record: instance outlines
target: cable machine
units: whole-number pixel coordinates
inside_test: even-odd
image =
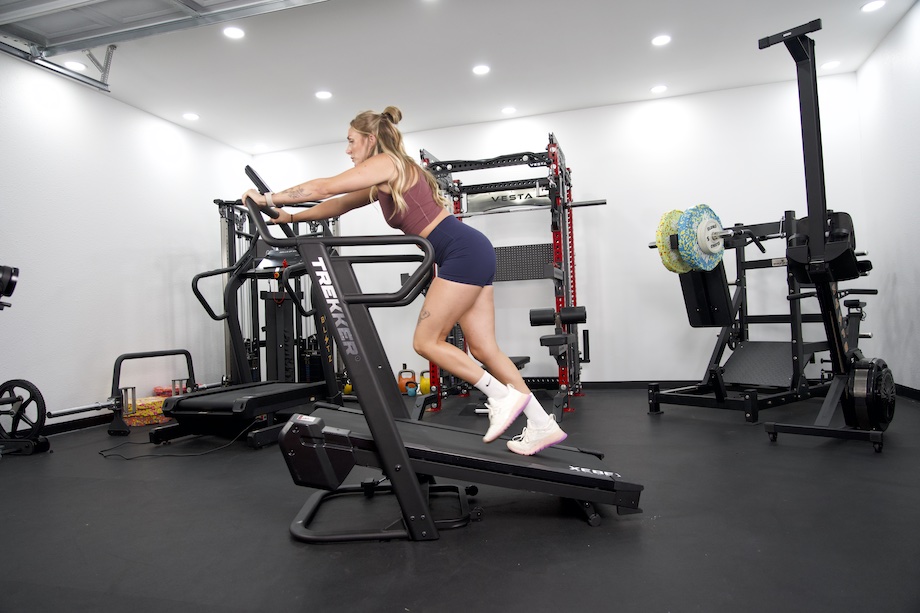
[[[161,443],[192,434],[212,434],[229,437],[245,435],[249,446],[259,448],[276,442],[278,433],[291,412],[304,410],[309,402],[321,399],[340,400],[335,371],[335,358],[325,319],[314,309],[308,310],[301,304],[305,293],[300,283],[307,271],[297,249],[272,247],[257,235],[247,210],[239,202],[215,201],[220,211],[225,267],[196,275],[192,282],[193,293],[211,318],[226,323],[227,361],[228,373],[220,386],[171,397],[164,401],[163,414],[176,422],[153,428],[149,433],[150,442]],[[216,276],[224,276],[222,313],[216,313],[199,288],[201,281]],[[312,225],[309,237],[333,233],[328,223]],[[316,333],[304,340],[305,323],[312,319]],[[296,237],[296,229],[285,224],[278,224],[286,236]],[[263,291],[258,284],[266,282],[278,284],[275,290]],[[248,319],[250,338],[244,338],[242,323]],[[265,380],[263,380],[261,352],[265,349]],[[311,303],[317,299],[317,290],[311,283]],[[248,297],[241,307],[239,295],[243,289]],[[261,327],[260,311],[265,313],[265,327]]]

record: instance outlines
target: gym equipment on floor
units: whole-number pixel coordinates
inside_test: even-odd
[[[278,247],[297,247],[314,284],[322,289],[324,299],[314,306],[333,323],[331,331],[351,377],[360,392],[358,398],[363,415],[335,406],[322,406],[309,415],[295,415],[283,429],[279,444],[295,483],[324,490],[311,496],[291,526],[292,536],[310,542],[394,539],[431,540],[439,538],[439,530],[462,525],[482,515],[479,509],[470,509],[460,486],[435,485],[435,476],[557,495],[578,500],[591,525],[600,522],[595,503],[612,504],[622,513],[637,512],[642,486],[627,482],[601,462],[600,455],[561,445],[529,457],[515,455],[499,444],[488,446],[482,442],[482,434],[411,420],[370,313],[372,307],[404,307],[417,297],[432,273],[433,250],[428,240],[415,236],[308,237],[280,238],[271,235],[254,202],[246,200],[264,240]],[[380,492],[394,495],[400,507],[399,516],[379,529],[312,530],[310,524],[320,506],[330,500],[356,493],[367,499]],[[353,266],[373,262],[417,262],[418,267],[395,293],[362,293]],[[339,255],[331,250],[340,246],[382,247],[416,245],[423,255],[382,254],[374,256]],[[441,521],[433,515],[428,494],[452,491],[461,501],[461,514]],[[370,480],[359,486],[341,485],[355,465],[378,467],[389,484],[381,487],[382,480]]]
[[[579,354],[579,340],[576,332],[578,324],[587,323],[586,309],[582,306],[561,307],[558,312],[551,308],[535,309],[529,311],[530,326],[554,326],[553,334],[544,335],[540,337],[540,345],[546,347],[561,369],[567,369],[567,360],[574,355],[579,355],[581,363],[590,363],[590,349],[588,331],[582,330],[581,346],[584,352]],[[566,384],[560,384],[555,393],[550,398],[553,407],[552,412],[556,417],[557,422],[561,422],[565,412],[569,412],[568,399],[570,393]]]
[[[147,433],[151,443],[160,444],[190,435],[209,435],[232,439],[246,435],[247,444],[255,450],[276,443],[278,435],[287,419],[296,412],[308,411],[311,402],[326,398],[324,382],[310,383],[293,383],[268,381],[205,389],[167,398],[163,402],[163,415],[176,421],[153,428]]]
[[[7,381],[0,386],[0,455],[9,454],[29,455],[50,450],[49,440],[40,434],[46,418],[46,412],[44,400],[38,388],[27,380],[15,379]]]
[[[316,343],[319,332],[305,339],[305,321],[313,319],[316,330],[321,330],[321,324],[315,320],[315,313],[301,306],[303,266],[295,249],[280,250],[270,247],[258,238],[246,211],[239,201],[214,200],[220,213],[223,268],[196,274],[192,281],[192,291],[211,319],[226,322],[226,333],[227,385],[251,383],[263,380],[308,382],[335,379],[333,362]],[[217,276],[224,278],[222,313],[218,314],[203,295],[200,286],[202,281]],[[311,232],[332,232],[329,223],[312,225]],[[278,224],[287,236],[294,236],[299,228],[284,224]],[[243,323],[247,324],[248,336],[243,333]]]
[[[0,385],[0,455],[9,454],[29,455],[50,450],[50,444],[47,438],[40,434],[46,418],[46,410],[44,400],[38,388],[30,382],[22,379],[12,379]],[[0,297],[10,297],[15,290],[19,275],[19,268],[0,265]],[[0,301],[0,311],[12,304]]]
[[[326,324],[315,309],[307,310],[301,303],[300,280],[307,270],[296,248],[278,248],[260,240],[248,211],[240,202],[214,201],[220,207],[224,233],[224,254],[228,266],[196,275],[192,282],[193,293],[212,320],[225,322],[228,340],[227,351],[229,373],[220,387],[196,390],[165,399],[162,413],[175,422],[152,428],[148,434],[150,442],[160,444],[191,435],[212,435],[233,439],[245,435],[248,446],[258,449],[275,443],[284,424],[293,413],[309,409],[310,403],[318,400],[341,401],[334,368],[334,355]],[[202,279],[228,274],[223,293],[223,311],[217,314],[198,287]],[[252,337],[246,340],[243,335],[238,295],[241,287],[249,282],[249,309]],[[302,319],[313,318],[317,336],[326,340],[312,348],[313,353],[308,357],[301,334]],[[329,223],[317,223],[306,236],[321,236],[332,232]],[[266,339],[258,339],[260,297],[264,305]],[[258,281],[278,281],[278,292],[258,292]],[[245,170],[263,193],[270,191],[251,168]],[[260,356],[263,346],[266,352],[266,381],[262,380]],[[298,236],[288,223],[277,225],[288,238]],[[241,238],[247,247],[238,259],[236,248]],[[249,219],[249,234],[243,231],[243,219]],[[314,286],[309,294],[316,301],[318,289]]]
[[[77,407],[47,412],[48,418],[54,418],[107,409],[112,411],[112,417],[107,430],[110,436],[126,436],[130,434],[130,430],[123,417],[126,409],[135,408],[136,394],[135,387],[121,386],[121,371],[123,363],[128,360],[175,356],[183,356],[186,360],[186,374],[182,376],[173,378],[173,388],[179,390],[187,388],[195,389],[201,386],[196,385],[191,353],[184,349],[176,349],[122,354],[116,358],[113,369],[113,376],[110,397],[104,402],[94,403]]]
[[[657,382],[648,387],[649,414],[661,415],[660,403],[742,410],[748,422],[758,422],[760,410],[815,397],[825,397],[815,425],[764,424],[772,442],[782,432],[871,441],[876,451],[882,450],[882,434],[893,417],[895,397],[894,377],[883,359],[866,359],[858,347],[859,339],[869,337],[860,330],[866,303],[847,296],[878,294],[875,289],[840,289],[839,283],[868,275],[873,265],[857,253],[852,219],[845,213],[826,210],[813,43],[806,35],[821,28],[820,20],[761,41],[761,48],[783,41],[797,60],[808,210],[808,217],[797,219],[793,211],[786,211],[780,222],[723,228],[717,215],[703,204],[686,212],[670,210],[661,217],[652,248],[656,248],[665,267],[679,276],[690,326],[722,328],[701,383],[664,391]],[[753,315],[748,312],[748,270],[773,269],[785,272],[789,314]],[[757,324],[788,324],[793,338],[788,342],[750,340],[750,327]],[[786,258],[747,259],[744,249],[752,244],[765,254],[764,241],[781,238],[786,240]],[[736,266],[735,293],[731,296],[722,257],[727,249],[734,249]],[[823,323],[826,340],[808,341],[804,338],[803,323]],[[830,354],[820,362],[831,365],[816,378],[806,376],[805,367],[815,362],[816,354]],[[820,313],[803,313],[802,300],[817,298]],[[831,420],[841,409],[846,427],[831,427]],[[732,351],[723,364],[726,349]]]
[[[564,152],[553,134],[549,134],[549,141],[545,152],[527,152],[503,155],[491,159],[442,161],[423,148],[420,153],[422,164],[433,174],[442,190],[452,202],[454,215],[459,218],[540,210],[550,210],[552,243],[495,247],[497,265],[495,282],[541,279],[551,279],[554,285],[555,312],[577,306],[574,241],[572,210],[579,207],[606,205],[604,200],[573,202],[571,190],[571,169],[567,167]],[[554,407],[560,399],[563,411],[570,411],[569,398],[584,394],[581,379],[581,364],[588,362],[578,350],[578,325],[583,321],[566,324],[563,331],[571,336],[574,342],[563,344],[554,356],[558,367],[558,377],[523,377],[526,384],[535,392],[542,390],[555,390]],[[548,168],[547,177],[467,185],[453,178],[453,173],[525,166],[533,168]],[[440,400],[454,388],[467,395],[470,386],[431,363],[430,368],[432,381],[441,381],[440,395],[432,410],[440,409]],[[464,350],[462,331],[457,326],[449,340]]]
[[[815,55],[815,43],[807,34],[821,30],[821,20],[815,20],[807,24],[760,40],[759,48],[764,49],[783,42],[796,64],[801,118],[808,212],[808,219],[798,220],[790,227],[786,254],[790,272],[799,282],[812,284],[820,306],[830,351],[831,385],[814,425],[767,423],[765,428],[771,440],[776,441],[778,432],[870,441],[876,452],[882,452],[883,435],[894,416],[896,389],[893,374],[883,359],[867,359],[858,348],[858,326],[852,321],[855,313],[861,314],[862,304],[855,300],[844,304],[849,314],[844,315],[839,303],[838,282],[855,278],[871,270],[871,264],[857,260],[852,220],[846,213],[827,211]],[[832,418],[840,410],[843,414],[846,427],[831,427]]]

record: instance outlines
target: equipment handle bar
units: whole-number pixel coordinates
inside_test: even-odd
[[[346,302],[352,304],[387,304],[391,306],[404,306],[414,300],[421,292],[427,279],[432,273],[434,262],[434,254],[432,245],[427,239],[417,236],[396,236],[390,235],[342,237],[326,237],[316,238],[307,236],[288,238],[282,238],[271,235],[267,225],[259,213],[269,207],[261,207],[248,197],[245,202],[262,238],[267,244],[277,247],[296,247],[302,244],[320,244],[326,247],[359,246],[385,246],[413,244],[419,247],[424,253],[419,266],[396,293],[352,294],[343,297]],[[381,254],[377,262],[404,261],[405,255],[394,255],[389,259]],[[347,260],[348,256],[335,256]]]
[[[216,314],[198,288],[198,284],[201,279],[227,273],[234,272],[237,266],[235,265],[230,267],[214,270],[198,274],[193,277],[192,284],[192,289],[195,296],[211,318],[216,321],[220,321],[228,318],[228,313]]]
[[[186,357],[188,377],[188,387],[194,390],[195,384],[194,371],[190,351],[182,349],[166,350],[123,354],[117,357],[114,365],[114,369],[111,398],[119,398],[120,384],[119,386],[121,366],[124,360],[133,359],[168,356],[175,355],[183,355]]]

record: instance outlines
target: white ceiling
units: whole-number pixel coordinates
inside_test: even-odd
[[[246,152],[275,151],[343,141],[349,120],[359,111],[397,105],[405,113],[401,128],[406,132],[506,119],[500,110],[513,105],[521,116],[655,99],[649,88],[660,83],[668,86],[667,97],[796,79],[795,64],[783,44],[759,51],[757,40],[821,18],[823,29],[810,35],[816,42],[817,65],[837,59],[840,67],[818,75],[856,71],[916,0],[889,0],[882,10],[866,14],[859,10],[863,0],[328,0],[296,8],[118,43],[109,77],[111,97]],[[227,24],[244,28],[245,38],[232,41],[221,34]],[[666,47],[652,47],[651,38],[664,32],[673,38]],[[471,68],[482,62],[493,68],[487,76],[474,76]],[[313,94],[320,89],[333,92],[332,100],[317,100]],[[201,118],[192,124],[181,117],[192,110]],[[77,55],[74,53],[51,57],[56,63]],[[104,46],[93,50],[95,56],[104,56]]]

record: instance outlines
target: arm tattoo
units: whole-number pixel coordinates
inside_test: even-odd
[[[430,316],[430,312],[426,310],[423,309],[420,314],[418,320],[419,323]]]
[[[304,191],[302,187],[298,186],[282,191],[296,201],[304,202],[309,200],[313,192],[308,192]]]

